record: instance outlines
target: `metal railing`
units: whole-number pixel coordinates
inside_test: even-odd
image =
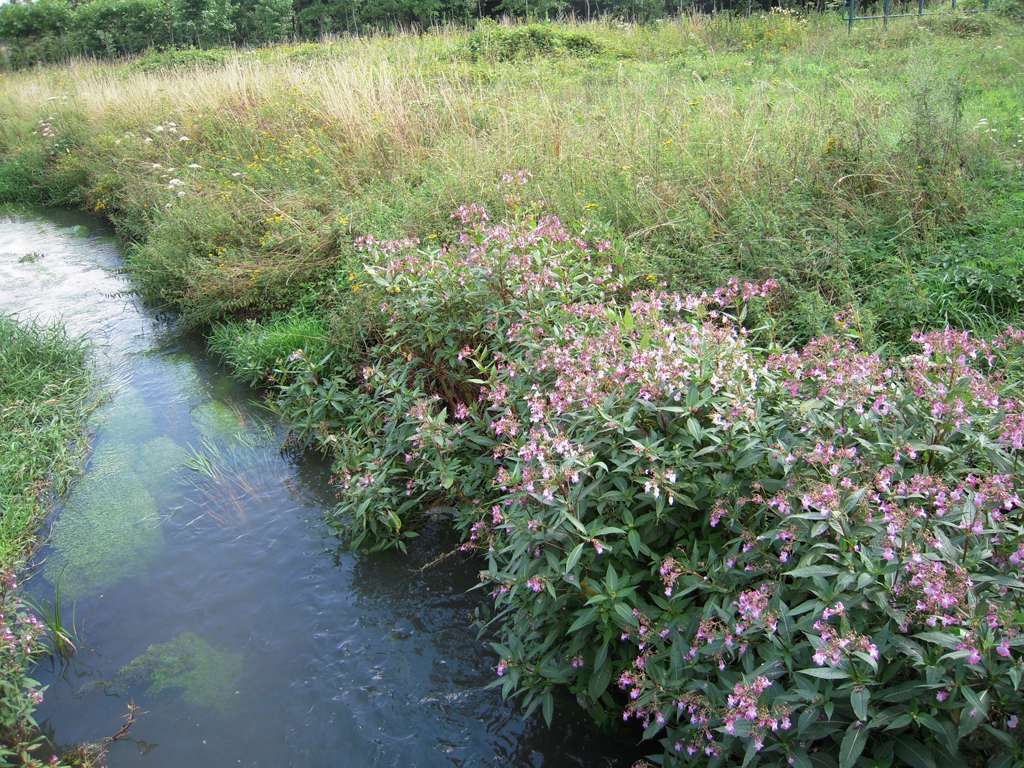
[[[882,19],[884,27],[887,28],[889,18],[917,17],[931,15],[937,12],[924,10],[924,0],[918,0],[918,13],[890,13],[892,0],[884,0],[884,10],[882,14],[860,16],[856,16],[856,0],[847,0],[844,10],[845,14],[841,19],[848,22],[848,32],[852,33],[854,22],[860,20],[873,20]],[[986,12],[990,10],[990,0],[984,0],[984,7],[980,9],[975,9],[963,11],[968,13],[979,12]],[[957,0],[952,0],[952,10],[957,11]]]

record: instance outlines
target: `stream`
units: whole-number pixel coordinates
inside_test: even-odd
[[[112,743],[105,763],[112,768],[224,768],[228,766],[549,766],[626,767],[643,754],[628,734],[599,730],[566,694],[559,699],[551,729],[485,686],[494,679],[495,656],[471,622],[481,592],[467,592],[475,583],[479,563],[452,558],[421,572],[416,570],[458,544],[446,530],[428,527],[405,554],[357,554],[328,534],[322,520],[335,501],[327,461],[285,449],[282,425],[254,402],[259,394],[238,384],[206,352],[202,337],[177,329],[172,318],[152,314],[127,292],[118,239],[99,219],[78,212],[19,208],[0,211],[0,310],[49,321],[61,317],[71,333],[88,335],[111,398],[92,417],[91,451],[84,475],[53,515],[47,545],[41,549],[24,588],[36,598],[52,599],[59,583],[66,625],[73,611],[79,649],[70,663],[44,662],[34,676],[48,687],[36,716],[48,737],[61,748],[115,734],[134,699],[141,713],[125,738]]]

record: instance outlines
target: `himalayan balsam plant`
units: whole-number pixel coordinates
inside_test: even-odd
[[[0,570],[0,765],[8,765],[10,760],[26,765],[37,765],[29,753],[40,742],[33,714],[35,708],[42,700],[42,691],[38,683],[28,676],[36,660],[46,652],[45,631],[38,619],[30,612],[17,595],[17,578],[11,570]]]
[[[856,317],[837,317],[838,337],[819,339],[800,351],[759,347],[743,327],[750,305],[770,319],[774,285],[731,284],[710,295],[680,296],[654,289],[630,293],[599,228],[575,233],[510,194],[510,218],[494,225],[478,206],[459,209],[466,231],[459,243],[443,248],[364,239],[369,273],[384,292],[389,331],[356,383],[321,376],[322,363],[302,360],[281,400],[302,431],[336,448],[340,502],[336,524],[350,531],[357,545],[400,546],[430,509],[452,509],[465,551],[483,558],[482,585],[493,597],[497,685],[552,718],[554,686],[567,686],[596,717],[622,716],[652,743],[652,761],[661,765],[1013,766],[1022,760],[1021,568],[1024,558],[1017,458],[1024,442],[1024,410],[1000,375],[1020,349],[1024,333],[1011,330],[989,342],[951,331],[919,334],[914,354],[888,360],[858,349]]]

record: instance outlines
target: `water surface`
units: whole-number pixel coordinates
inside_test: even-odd
[[[495,658],[472,626],[476,562],[453,558],[421,572],[420,567],[457,544],[446,531],[428,528],[406,556],[352,554],[326,533],[321,520],[334,501],[328,466],[314,457],[281,450],[282,428],[206,354],[201,339],[142,308],[126,291],[118,243],[97,219],[73,212],[18,210],[0,214],[0,310],[48,320],[61,317],[72,332],[89,334],[113,396],[96,415],[88,470],[57,514],[28,588],[36,597],[51,598],[59,581],[67,614],[74,598],[81,649],[69,667],[44,667],[37,675],[49,688],[37,716],[53,740],[66,746],[116,733],[131,699],[145,712],[106,758],[110,767],[187,768],[213,766],[627,766],[641,754],[624,736],[598,731],[567,697],[556,710],[556,724],[549,729],[484,687],[494,679]]]

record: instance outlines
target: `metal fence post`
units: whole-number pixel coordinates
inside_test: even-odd
[[[885,0],[884,7],[883,25],[883,29],[887,30],[888,22],[890,7],[890,0]]]
[[[854,21],[855,4],[855,0],[849,0],[848,9],[848,34],[852,34],[852,32]]]

